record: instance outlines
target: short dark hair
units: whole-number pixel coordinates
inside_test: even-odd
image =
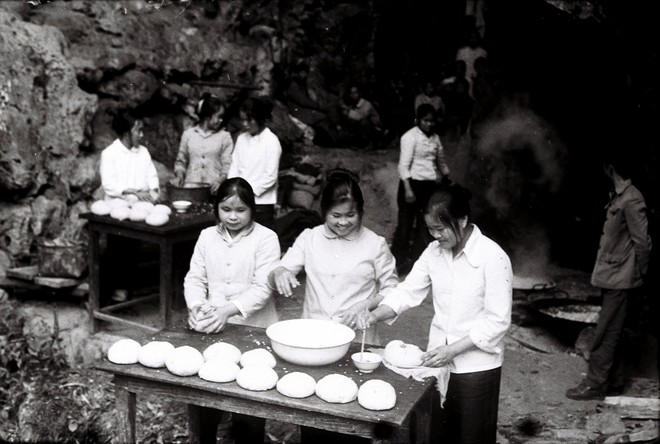
[[[117,109],[113,117],[112,124],[112,128],[118,136],[122,136],[129,133],[133,127],[136,121],[139,121],[140,119],[133,109]]]
[[[270,119],[272,114],[273,104],[269,101],[257,98],[249,98],[241,104],[240,111],[244,112],[248,117],[253,118],[261,127]]]
[[[221,110],[225,107],[223,101],[219,98],[208,93],[205,93],[202,97],[200,101],[198,116],[201,122],[208,119]]]
[[[358,176],[349,170],[338,168],[328,172],[326,179],[326,185],[322,193],[320,205],[322,216],[325,219],[330,209],[336,205],[351,201],[355,202],[360,218],[362,218],[364,211],[364,198],[361,189],[358,184],[359,180]]]
[[[459,220],[465,217],[469,218],[471,213],[470,202],[472,194],[469,190],[456,182],[439,186],[432,194],[428,202],[425,213],[435,220],[451,227],[454,232],[458,232],[458,224]]]
[[[430,114],[432,115],[434,119],[438,117],[438,110],[432,105],[428,103],[424,103],[417,107],[416,114],[416,120],[420,120],[427,115]]]
[[[213,201],[214,209],[214,214],[217,222],[219,222],[219,212],[218,208],[221,202],[232,196],[237,196],[251,211],[251,219],[254,220],[256,209],[255,198],[253,190],[250,184],[244,179],[240,177],[236,177],[225,180],[219,187]]]

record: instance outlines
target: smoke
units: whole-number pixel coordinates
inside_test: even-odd
[[[564,177],[564,166],[565,146],[551,125],[528,108],[517,106],[509,109],[497,118],[480,125],[477,130],[478,136],[475,147],[478,179],[483,209],[490,214],[488,218],[495,225],[511,257],[515,274],[522,276],[545,276],[550,262],[550,243],[548,239],[548,224],[552,222],[547,213],[553,209],[550,203],[559,190]]]

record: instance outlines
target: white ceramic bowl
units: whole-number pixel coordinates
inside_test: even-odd
[[[177,212],[182,213],[187,211],[192,204],[192,202],[184,200],[178,200],[172,202],[172,205]]]
[[[382,361],[382,357],[376,353],[368,352],[360,353],[362,352],[356,352],[351,355],[351,358],[355,366],[363,373],[370,373],[374,371],[379,366]]]
[[[302,319],[296,319],[277,322],[266,329],[266,334],[270,338],[273,351],[281,358],[291,363],[308,366],[319,366],[333,363],[344,357],[347,352],[351,342],[355,337],[355,332],[347,326],[328,320]]]

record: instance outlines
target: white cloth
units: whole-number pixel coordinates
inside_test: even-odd
[[[383,359],[383,364],[392,371],[407,378],[413,377],[412,378],[417,381],[423,381],[430,377],[436,377],[436,387],[440,395],[441,407],[446,399],[450,374],[448,367],[427,367],[421,366],[409,368],[404,368],[395,366]],[[384,349],[380,348],[371,348],[368,350],[383,357],[384,357]]]
[[[269,128],[265,128],[260,133],[254,136],[246,132],[239,135],[236,141],[232,158],[232,162],[228,174],[228,178],[241,177],[247,181],[253,189],[255,196],[255,203],[259,205],[271,205],[277,203],[277,194],[279,165],[282,149],[278,138]]]
[[[106,198],[121,198],[123,192],[127,189],[134,189],[144,191],[149,190],[153,199],[157,198],[159,190],[159,179],[147,147],[141,146],[128,149],[119,139],[115,139],[109,146],[101,152],[100,171],[102,185]]]
[[[419,305],[431,292],[435,313],[431,323],[427,350],[432,350],[440,346],[451,344],[469,336],[476,347],[457,356],[448,367],[452,373],[468,373],[493,369],[501,366],[503,359],[503,340],[511,322],[512,294],[512,270],[509,258],[503,249],[473,225],[473,230],[463,250],[455,258],[450,250],[441,249],[437,241],[432,242],[421,255],[404,281],[388,294],[381,303],[389,306],[398,314]]]
[[[271,230],[257,223],[232,238],[222,225],[205,228],[200,234],[191,259],[190,268],[184,280],[184,294],[187,306],[190,309],[206,301],[216,306],[223,306],[229,302],[234,304],[242,314],[230,317],[229,322],[260,327],[266,327],[278,320],[273,299],[267,281],[268,273],[276,265],[281,253],[277,235]]]
[[[398,168],[399,175],[402,180],[408,179],[434,181],[443,175],[449,175],[449,169],[445,160],[444,149],[438,135],[434,134],[428,136],[416,125],[401,136],[400,145],[400,154]]]
[[[337,313],[378,294],[385,294],[398,283],[395,261],[384,238],[365,227],[353,232],[348,238],[339,237],[324,224],[302,232],[281,260],[280,265],[297,275],[304,267],[306,274],[305,294],[302,318],[330,319]],[[375,325],[367,331],[366,342],[380,344]]]

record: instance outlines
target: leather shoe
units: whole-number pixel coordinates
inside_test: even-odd
[[[576,400],[600,400],[604,399],[604,390],[601,388],[594,388],[589,386],[582,382],[577,386],[567,390],[565,396],[571,399]]]

